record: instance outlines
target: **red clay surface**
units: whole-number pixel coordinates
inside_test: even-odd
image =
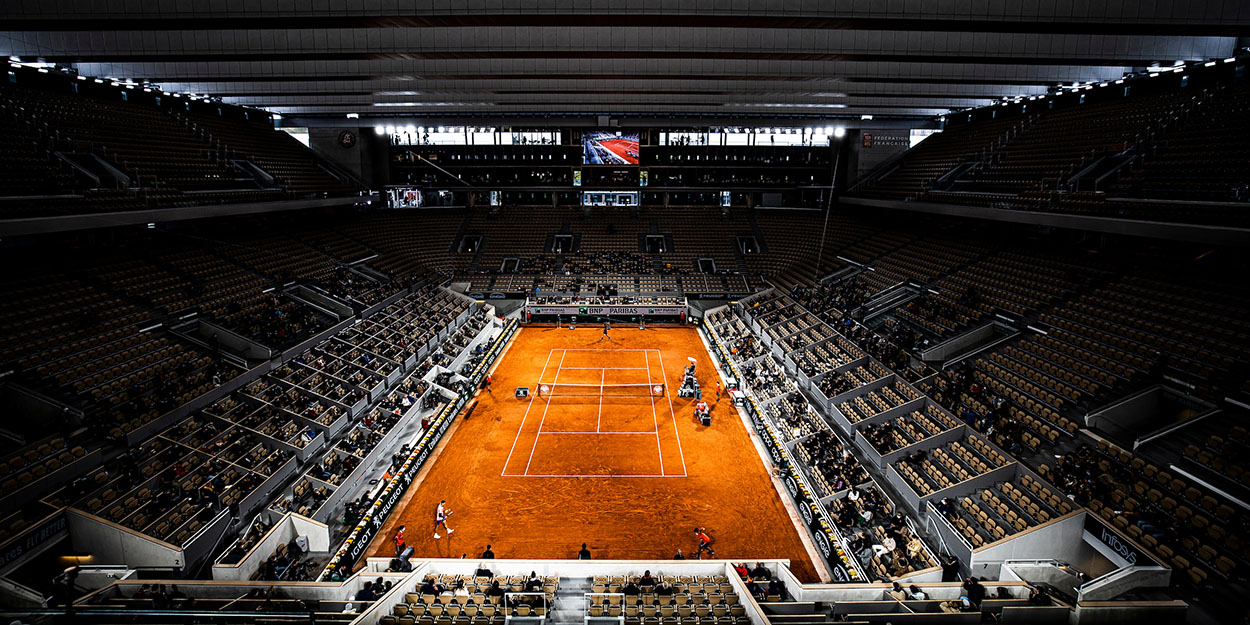
[[[600,145],[610,151],[629,164],[638,164],[639,141],[620,139],[600,140]]]
[[[471,418],[458,423],[422,479],[411,490],[370,547],[370,556],[392,556],[394,529],[403,523],[415,557],[477,557],[489,543],[498,558],[572,559],[584,541],[596,559],[670,559],[679,548],[691,558],[697,547],[692,528],[703,525],[713,537],[719,559],[790,558],[795,575],[806,582],[820,581],[743,423],[726,400],[715,405],[715,371],[694,328],[613,329],[611,341],[600,341],[601,326],[575,329],[523,328],[493,374],[494,394],[481,393]],[[695,357],[705,396],[713,406],[713,424],[706,428],[693,419],[693,400],[675,396],[689,356]],[[433,539],[433,512],[442,498],[454,513],[448,521],[456,533]],[[517,400],[512,393],[520,385],[536,390],[542,382],[550,387],[548,396]],[[655,384],[666,387],[659,397],[649,393]]]

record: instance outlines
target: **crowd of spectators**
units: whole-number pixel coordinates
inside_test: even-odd
[[[990,390],[974,379],[974,368],[966,362],[944,372],[927,392],[933,400],[957,416],[965,423],[984,435],[1017,458],[1026,451],[1021,439],[1026,427],[1014,415],[1014,402]],[[978,406],[983,406],[986,410],[978,410],[962,400],[967,396]]]
[[[885,455],[901,447],[900,440],[895,435],[896,424],[892,421],[887,422],[871,424],[862,429],[860,433],[879,454]]]
[[[880,566],[865,566],[863,570],[881,573],[883,569],[890,577],[900,577],[912,571],[931,566],[923,543],[907,524],[905,516],[896,510],[880,493],[875,487],[870,486],[863,489],[854,489],[844,498],[831,502],[829,509],[836,523],[846,538],[851,550],[861,562],[867,564],[876,561]]]
[[[384,580],[384,578],[379,576],[375,581],[366,581],[353,598],[356,601],[366,602],[375,600],[391,591],[394,583],[390,580]]]
[[[135,599],[146,599],[151,601],[151,609],[158,610],[195,610],[195,597],[189,597],[180,591],[175,584],[144,584],[130,598]]]
[[[763,564],[757,562],[755,568],[750,568],[747,563],[739,563],[734,565],[735,570],[753,596],[760,600],[784,601],[788,593],[783,581],[775,577]]]
[[[269,581],[315,581],[321,569],[317,565],[300,546],[296,540],[292,540],[286,544],[281,546],[263,562],[258,572],[260,580]]]
[[[923,377],[925,372],[923,367],[913,367],[910,350],[922,349],[929,345],[929,340],[904,324],[895,322],[883,324],[881,333],[873,331],[858,321],[853,314],[862,304],[867,294],[867,286],[857,276],[837,283],[812,286],[795,285],[791,294],[794,300],[825,321],[866,352],[910,382]]]
[[[1131,492],[1140,478],[1129,466],[1119,463],[1105,463],[1106,458],[1096,449],[1088,445],[1082,445],[1059,457],[1055,471],[1050,474],[1052,481],[1064,491],[1075,503],[1086,506],[1095,500],[1110,502],[1116,501],[1117,492]],[[1193,530],[1179,516],[1164,509],[1159,502],[1144,498],[1131,507],[1122,505],[1112,513],[1123,518],[1130,524],[1140,528],[1143,534],[1154,538],[1158,543],[1162,544],[1185,538]]]
[[[327,292],[339,299],[368,306],[375,304],[398,292],[408,289],[413,283],[413,275],[393,276],[386,282],[380,282],[361,275],[346,267],[340,266],[335,268],[329,276],[320,282]]]
[[[244,311],[238,302],[230,302],[226,307],[230,326],[244,334],[274,349],[284,349],[312,337],[326,327],[308,305],[292,301],[284,301],[279,295],[273,294],[260,306],[252,310]]]
[[[197,361],[187,360],[157,374],[150,388],[144,388],[139,380],[133,381],[117,393],[115,416],[97,412],[87,412],[81,422],[90,435],[98,440],[113,440],[122,435],[122,431],[116,428],[117,423],[134,420],[154,410],[164,414],[180,405],[179,399],[192,385],[189,381],[199,365]],[[210,376],[213,386],[220,386],[222,379],[233,375],[235,369],[219,358],[213,358],[204,373]]]
[[[244,558],[249,550],[255,546],[268,532],[273,525],[267,522],[263,515],[256,518],[242,533],[239,538],[221,559],[221,563],[229,565],[236,564]]]
[[[869,295],[867,283],[857,276],[840,281],[806,286],[801,284],[793,286],[791,296],[810,310],[823,310],[834,309],[838,311],[850,311],[860,307]]]
[[[834,373],[821,377],[817,382],[816,387],[828,398],[832,398],[857,388],[860,385],[845,375],[839,375]]]
[[[830,489],[830,493],[836,493],[871,480],[867,472],[846,446],[830,430],[822,430],[802,442],[805,452],[809,455],[812,469],[823,476]]]
[[[653,270],[653,263],[650,257],[642,254],[619,251],[602,251],[593,253],[579,252],[565,255],[565,263],[562,271],[567,275],[572,274],[650,274]]]

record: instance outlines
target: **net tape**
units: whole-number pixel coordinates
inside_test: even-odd
[[[664,395],[664,386],[660,384],[572,384],[549,383],[538,385],[538,395],[546,398],[563,397],[660,397]]]

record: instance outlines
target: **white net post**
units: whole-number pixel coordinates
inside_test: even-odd
[[[665,396],[665,388],[663,384],[647,383],[625,384],[586,384],[564,383],[539,383],[537,387],[537,392],[540,397],[548,399],[582,397],[590,398],[613,397],[628,398],[632,397],[643,398],[656,398]]]

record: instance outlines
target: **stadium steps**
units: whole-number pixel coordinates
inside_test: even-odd
[[[480,236],[478,248],[476,249],[472,258],[470,261],[466,270],[469,274],[478,271],[484,250],[490,245],[490,235],[484,234]],[[456,242],[460,242],[458,238]]]
[[[745,274],[750,272],[747,266],[745,254],[738,243],[736,237],[731,236],[728,242],[732,250],[733,250],[736,262],[736,270],[740,273]],[[724,270],[724,268],[718,266],[717,270]],[[757,244],[759,240],[757,237]]]
[[[448,252],[453,254],[457,252],[457,247],[464,236],[469,233],[469,228],[473,218],[473,211],[466,211],[466,215],[454,237],[452,239]]]
[[[585,597],[585,593],[591,592],[593,578],[587,577],[570,578],[564,577],[559,580],[559,585],[555,595],[552,608],[549,612],[547,622],[556,625],[583,625],[587,609]]]
[[[765,254],[769,252],[768,244],[753,212],[747,214],[747,218],[758,247],[758,253]],[[737,248],[736,241],[735,242],[735,248]]]

